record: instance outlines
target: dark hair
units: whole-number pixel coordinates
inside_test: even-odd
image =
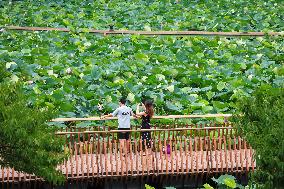
[[[146,100],[147,99],[143,98],[142,97],[141,102],[145,105]]]
[[[125,105],[126,103],[126,99],[125,98],[121,98],[119,102]]]
[[[146,108],[146,112],[151,118],[154,114],[153,105],[152,101],[148,100],[146,100],[143,102]]]

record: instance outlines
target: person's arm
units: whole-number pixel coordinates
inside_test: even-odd
[[[137,104],[136,109],[136,115],[140,113],[139,110],[140,104]]]
[[[139,111],[140,105],[141,104],[137,104],[136,111],[136,115],[137,117],[145,115],[144,116],[148,115],[145,113],[147,112],[141,112]]]
[[[130,114],[130,115],[134,117],[134,118],[138,118],[140,117],[136,115],[136,113],[135,115],[131,109]]]
[[[113,117],[113,114],[106,114],[108,115],[103,115],[101,118],[103,119],[109,117]]]
[[[114,112],[110,114],[104,115],[101,117],[103,119],[109,117],[113,117],[117,115],[119,110],[118,111],[118,107]]]
[[[144,116],[142,115],[146,116],[147,115],[146,112],[140,112],[135,114],[138,116]]]

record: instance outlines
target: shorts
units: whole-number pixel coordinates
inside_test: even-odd
[[[124,139],[129,140],[129,138],[130,132],[118,132],[118,139]],[[130,130],[130,128],[118,128],[118,130]]]

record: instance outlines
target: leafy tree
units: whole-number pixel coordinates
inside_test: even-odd
[[[63,161],[66,156],[63,148],[64,140],[54,135],[54,129],[50,128],[46,123],[48,120],[52,119],[55,114],[49,110],[43,110],[36,107],[29,107],[27,104],[27,98],[23,92],[21,85],[5,81],[5,79],[8,75],[4,68],[0,66],[0,144],[0,165],[5,167],[14,167],[16,171],[21,171],[39,176],[48,181],[56,183],[65,179],[60,172],[56,170],[56,166]]]
[[[262,86],[254,92],[252,97],[242,99],[238,104],[239,110],[243,113],[240,115],[235,117],[240,134],[247,140],[256,152],[255,156],[257,165],[257,170],[253,177],[254,181],[255,181],[265,188],[278,188],[284,185],[284,135],[283,137],[284,129],[284,120],[283,122],[284,114],[284,88],[277,88],[267,85]]]

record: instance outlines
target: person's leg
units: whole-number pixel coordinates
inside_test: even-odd
[[[125,152],[125,146],[126,140],[125,139],[121,139],[119,140],[120,144],[120,151],[124,156]]]
[[[126,145],[127,153],[131,150],[129,149],[130,147],[130,143],[129,145],[130,141],[130,132],[126,132],[125,135]]]
[[[147,132],[146,136],[147,134],[146,138],[147,144],[146,142],[147,150],[147,154],[150,154],[152,151],[152,145],[151,134],[152,133],[148,132]]]
[[[125,141],[125,133],[124,132],[120,132],[118,133],[119,143],[119,150],[121,154],[125,154],[124,153],[125,149],[124,151]],[[120,130],[124,130],[121,128],[117,129]]]

